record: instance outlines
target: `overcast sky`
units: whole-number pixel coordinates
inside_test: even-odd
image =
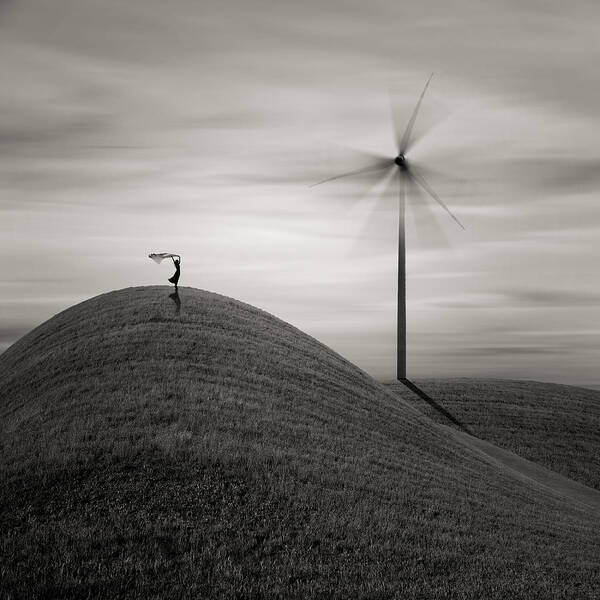
[[[390,90],[406,120],[430,72],[435,72],[416,129],[429,130],[408,158],[454,177],[431,177],[429,181],[467,228],[462,232],[443,211],[435,209],[427,219],[418,208],[426,199],[411,197],[407,218],[408,376],[497,376],[600,386],[600,133],[600,7],[597,2],[442,0],[409,3],[371,0],[302,1],[0,0],[0,245],[0,351],[58,311],[98,293],[129,286],[167,283],[173,267],[148,260],[148,252],[175,251],[183,256],[181,284],[219,292],[263,308],[318,338],[376,377],[394,378],[395,344],[397,193],[392,194],[366,230],[363,226],[376,206],[376,193],[341,181],[310,189],[309,184],[359,165],[347,147],[394,154],[389,105]],[[412,222],[425,226],[418,236]]]

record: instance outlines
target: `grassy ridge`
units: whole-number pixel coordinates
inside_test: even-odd
[[[598,568],[598,513],[551,491],[527,484],[423,415],[328,348],[268,314],[228,298],[182,287],[180,315],[176,313],[166,287],[132,288],[100,296],[65,311],[26,336],[0,357],[0,438],[2,445],[2,502],[1,583],[5,597],[250,597],[542,598],[592,598]]]
[[[595,489],[600,491],[600,392],[582,388],[529,381],[459,379],[415,380],[421,390],[427,393],[434,402],[475,435]],[[458,425],[431,404],[408,391],[404,385],[395,382],[388,384],[390,389],[435,421],[460,429]]]

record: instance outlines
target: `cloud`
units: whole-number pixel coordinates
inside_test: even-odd
[[[589,306],[596,307],[600,307],[600,293],[596,292],[589,292],[581,290],[515,290],[506,294],[505,297],[509,303],[513,303],[519,306],[546,307],[584,307]]]
[[[479,358],[496,357],[530,356],[539,355],[549,355],[564,354],[563,350],[556,348],[550,348],[546,346],[469,346],[471,347],[458,348],[455,352],[462,356]]]
[[[499,291],[495,293],[464,294],[453,298],[439,299],[433,299],[432,304],[448,308],[463,309],[502,309],[521,308],[526,309],[542,307],[547,308],[592,307],[600,307],[600,293],[594,291],[546,289],[519,289],[521,290]]]

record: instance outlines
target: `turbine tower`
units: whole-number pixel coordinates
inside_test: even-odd
[[[403,132],[396,126],[397,119],[393,118],[394,126],[394,134],[397,151],[396,157],[388,157],[381,155],[370,155],[372,163],[361,168],[325,179],[310,186],[312,187],[338,179],[368,175],[374,175],[381,179],[390,177],[398,180],[399,201],[398,246],[397,325],[397,380],[406,382],[406,255],[405,232],[405,203],[409,186],[414,190],[418,187],[424,190],[463,230],[464,227],[432,188],[423,174],[407,156],[415,140],[412,135],[413,129],[423,98],[433,76],[432,73],[427,81],[408,122]]]

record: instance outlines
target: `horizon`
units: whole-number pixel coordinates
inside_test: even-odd
[[[434,72],[416,127],[428,132],[414,150],[414,161],[453,175],[456,180],[431,179],[433,187],[467,228],[464,232],[434,206],[433,220],[407,215],[407,264],[408,378],[489,377],[538,380],[600,389],[600,282],[598,277],[600,210],[597,194],[600,183],[600,90],[594,70],[600,50],[596,28],[600,9],[591,1],[565,7],[561,3],[483,6],[473,1],[461,0],[456,7],[433,1],[417,7],[378,1],[366,7],[358,2],[294,3],[176,2],[176,8],[152,1],[113,2],[58,0],[50,7],[23,0],[0,5],[2,62],[6,93],[1,101],[1,250],[6,264],[0,276],[0,352],[49,317],[82,300],[122,287],[167,284],[173,265],[156,265],[147,257],[151,251],[182,254],[181,285],[210,290],[262,308],[320,340],[381,381],[395,378],[397,206],[393,196],[365,238],[360,234],[375,205],[376,195],[344,182],[310,189],[320,179],[351,170],[360,163],[345,146],[394,155],[389,108],[389,89],[407,120],[429,74]],[[425,227],[424,236],[417,236],[413,221]]]
[[[410,381],[413,379],[436,380],[459,380],[463,379],[468,380],[475,380],[480,379],[490,381],[496,380],[501,381],[527,381],[527,379],[514,380],[510,378],[496,377],[469,377],[457,375],[447,376],[433,376],[423,375],[406,378]],[[178,300],[176,310],[176,314],[180,314],[182,304],[179,294],[183,294],[183,298],[185,301],[185,289],[207,292],[242,302],[242,300],[223,295],[216,291],[206,290],[189,286],[178,286]],[[146,286],[134,286],[101,292],[98,296],[115,293],[129,289],[149,287],[163,287],[171,293],[175,288],[171,285],[159,284],[153,284]],[[398,381],[396,377],[372,377],[384,384],[392,384]],[[588,389],[600,391],[600,385],[569,384]],[[534,382],[553,384],[560,384],[560,382],[548,380],[530,380]],[[75,306],[80,303],[76,303],[50,316],[49,319]],[[96,296],[83,299],[81,302],[94,299]],[[173,293],[167,294],[173,302]],[[0,351],[0,355],[10,347],[10,346]],[[260,307],[254,307],[260,310],[265,310]],[[36,328],[24,333],[23,336]],[[279,318],[276,314],[271,316]]]

